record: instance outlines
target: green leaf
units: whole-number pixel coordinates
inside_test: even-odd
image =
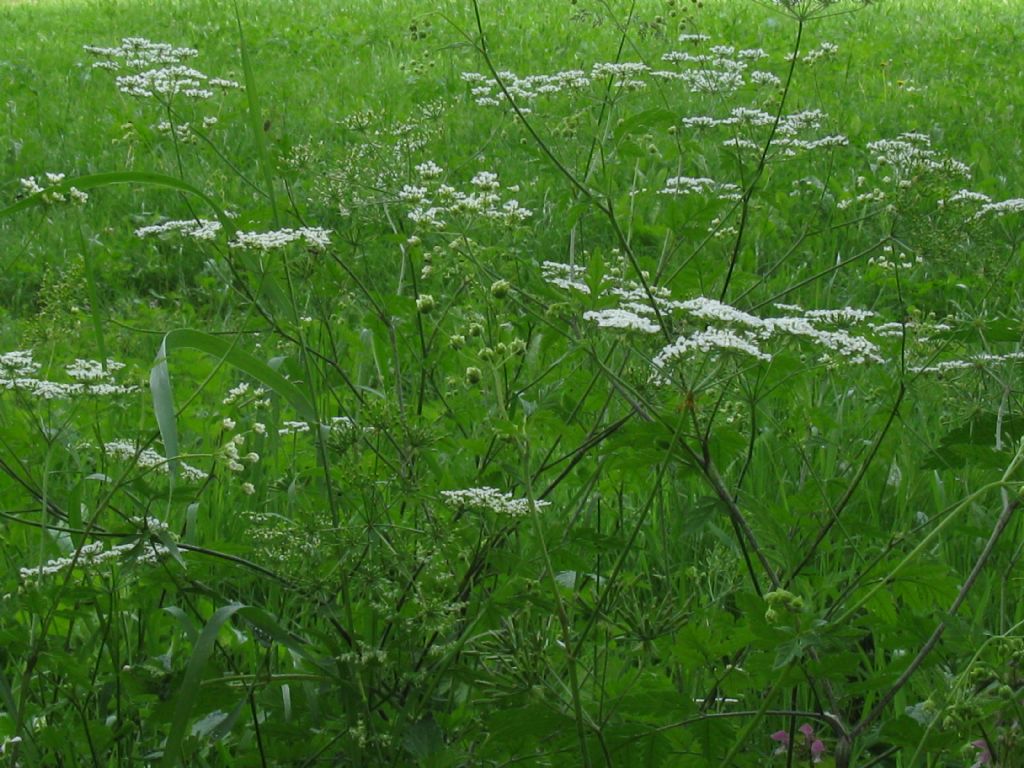
[[[616,126],[614,135],[617,141],[627,134],[642,133],[653,128],[663,128],[671,125],[675,125],[678,119],[674,113],[665,109],[651,109],[639,113],[624,120]]]
[[[168,461],[168,468],[172,486],[177,470],[178,443],[176,425],[176,414],[166,355],[167,351],[167,338],[165,337],[158,350],[156,360],[150,372],[150,388],[157,422]]]
[[[1024,417],[1013,415],[1004,415],[1001,420],[996,413],[984,412],[975,414],[943,436],[938,446],[922,464],[924,469],[939,469],[969,467],[985,467],[1000,468],[1005,466],[1010,456],[1008,448],[1000,452],[995,449],[997,428],[1001,430],[1003,445],[1012,446],[1024,433]]]
[[[182,684],[176,695],[176,703],[169,732],[162,757],[158,768],[168,768],[179,763],[185,764],[186,755],[182,754],[182,741],[186,732],[187,723],[193,707],[199,698],[201,678],[209,657],[213,651],[218,633],[225,622],[246,606],[234,602],[217,610],[207,623],[193,649]]]
[[[195,644],[181,685],[174,695],[175,706],[171,721],[171,727],[158,768],[166,768],[178,764],[188,764],[182,746],[191,713],[200,696],[203,673],[221,629],[227,621],[236,615],[258,631],[256,635],[282,644],[298,656],[312,663],[318,665],[304,646],[304,642],[288,633],[271,615],[261,609],[239,603],[232,603],[217,610],[205,625]],[[211,731],[218,739],[229,730],[237,715],[231,712],[225,719],[219,721]]]
[[[411,725],[406,732],[402,742],[404,748],[414,757],[419,760],[427,758],[441,750],[444,745],[443,733],[435,721],[428,717]]]
[[[237,721],[241,713],[243,705],[247,702],[247,697],[243,696],[229,712],[218,710],[209,713],[194,723],[191,729],[191,735],[201,740],[205,740],[211,743],[221,740],[228,733]]]

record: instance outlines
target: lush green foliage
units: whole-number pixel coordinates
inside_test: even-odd
[[[0,239],[0,385],[0,765],[128,765],[949,766],[1024,764],[1024,608],[1020,604],[1022,413],[1022,151],[1018,57],[1024,12],[1015,2],[772,2],[649,0],[382,2],[115,2],[0,5]]]

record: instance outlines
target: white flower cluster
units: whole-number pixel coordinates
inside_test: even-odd
[[[116,79],[117,89],[128,95],[144,98],[181,94],[195,99],[210,99],[214,94],[212,88],[235,89],[242,87],[237,82],[222,78],[212,78],[201,72],[181,63],[198,55],[198,51],[192,48],[176,47],[166,43],[155,43],[145,38],[133,37],[123,39],[119,47],[84,46],[85,51],[101,58],[92,66],[117,72],[130,69],[130,74],[119,75]]]
[[[332,230],[316,227],[304,227],[295,229],[287,228],[279,230],[260,232],[256,231],[244,232],[237,232],[234,239],[228,245],[233,248],[242,248],[258,250],[264,252],[281,248],[296,241],[303,241],[309,247],[317,250],[327,248],[330,244],[330,235]]]
[[[38,372],[41,365],[35,361],[32,350],[18,350],[0,354],[0,378],[22,377],[31,376]]]
[[[426,162],[415,165],[415,171],[421,178],[428,179],[438,178],[443,175],[444,169],[433,161],[426,161]]]
[[[648,318],[627,309],[619,308],[611,308],[602,310],[584,312],[583,319],[595,322],[599,327],[638,331],[645,333],[656,333],[660,332],[660,326]]]
[[[660,373],[667,364],[680,359],[689,357],[692,351],[706,352],[729,351],[740,352],[765,361],[771,360],[771,355],[761,350],[757,345],[752,333],[739,333],[726,329],[709,328],[687,336],[680,336],[676,341],[666,345],[652,361],[657,380],[662,380]]]
[[[620,307],[585,312],[583,317],[603,327],[655,333],[662,330],[650,317],[655,313],[683,315],[704,325],[704,329],[678,338],[663,348],[654,359],[655,379],[664,380],[661,370],[667,362],[681,359],[694,352],[708,353],[718,350],[742,353],[764,361],[771,360],[771,355],[759,346],[761,342],[780,337],[800,337],[824,349],[826,358],[834,354],[851,363],[883,362],[879,347],[867,338],[833,326],[864,322],[875,315],[870,311],[848,307],[805,311],[795,305],[775,305],[788,314],[782,316],[760,317],[714,299],[702,296],[683,301],[672,299],[664,288],[652,285],[648,290],[622,279],[609,281],[606,292],[620,299]],[[559,288],[589,294],[591,289],[583,281],[586,271],[580,266],[547,261],[542,264],[543,279]]]
[[[845,330],[840,329],[828,330],[817,327],[811,319],[806,317],[768,318],[769,327],[772,333],[784,333],[805,338],[825,348],[827,352],[834,352],[850,363],[859,364],[868,362],[883,363],[884,361],[877,346],[867,338],[854,335]]]
[[[239,473],[245,470],[244,461],[254,465],[261,458],[257,452],[249,452],[243,456],[240,452],[240,448],[245,442],[245,434],[236,434],[222,446],[219,457],[223,460],[229,471]],[[222,424],[225,429],[230,430],[234,428],[235,422],[229,419],[225,419]]]
[[[855,363],[862,363],[867,361],[882,362],[878,348],[866,338],[853,335],[843,329],[825,329],[818,327],[817,323],[829,325],[844,322],[859,322],[874,314],[867,311],[850,308],[804,311],[793,305],[783,305],[786,311],[801,313],[796,316],[792,315],[761,318],[711,298],[699,297],[686,301],[665,301],[666,309],[676,309],[705,322],[715,322],[742,326],[749,335],[748,340],[765,340],[780,334],[804,337]]]
[[[973,202],[981,204],[987,204],[992,202],[991,197],[986,194],[966,189],[961,189],[945,200],[936,201],[939,207],[943,207],[948,204],[956,204],[960,203]]]
[[[35,361],[31,350],[19,350],[0,354],[0,390],[17,391],[46,400],[63,399],[78,396],[106,396],[128,394],[138,391],[138,386],[117,384],[111,375],[125,366],[121,363],[111,360],[107,361],[105,371],[103,364],[97,361],[79,359],[65,367],[67,375],[75,381],[69,382],[60,382],[37,378],[41,366]]]
[[[973,356],[967,359],[944,361],[925,366],[911,366],[907,369],[914,373],[931,374],[941,374],[956,370],[977,369],[992,364],[1024,361],[1024,352],[1013,352],[1002,354],[986,353]]]
[[[584,281],[586,270],[584,266],[551,261],[544,261],[541,266],[543,279],[548,283],[564,290],[571,290],[590,295],[590,288]]]
[[[248,397],[254,398],[254,404],[258,406],[269,406],[269,399],[266,399],[267,392],[265,388],[261,387],[252,388],[248,382],[242,381],[235,387],[229,389],[228,394],[222,399],[222,404],[226,406],[233,405]]]
[[[712,299],[702,297],[688,302],[678,302],[675,306],[700,319],[741,326],[741,330],[711,326],[689,335],[682,335],[675,341],[664,347],[653,360],[654,380],[661,383],[668,382],[663,369],[667,363],[687,358],[694,351],[705,353],[723,351],[743,353],[761,361],[771,361],[772,355],[760,348],[759,343],[775,337],[788,335],[802,337],[826,349],[826,357],[833,352],[850,363],[883,362],[878,347],[865,337],[854,335],[843,329],[825,329],[817,326],[814,321],[834,322],[838,319],[848,320],[858,318],[862,311],[850,309],[828,311],[818,316],[758,318]]]
[[[782,86],[782,80],[776,75],[770,72],[759,70],[755,70],[750,72],[749,79],[753,84],[769,86],[775,88]]]
[[[666,178],[665,187],[659,191],[661,194],[678,196],[691,194],[708,195],[714,194],[719,200],[737,201],[741,199],[741,190],[736,184],[718,182],[706,177],[692,177],[678,176]]]
[[[966,206],[977,203],[977,209],[970,218],[971,222],[989,216],[997,218],[1010,214],[1024,212],[1024,198],[1013,198],[996,202],[987,194],[967,189],[960,189],[948,198],[937,200],[937,206],[941,208],[956,206]]]
[[[589,87],[591,80],[583,70],[568,70],[549,75],[536,75],[521,77],[510,71],[504,71],[497,73],[508,93],[521,107],[541,95],[551,95],[565,91],[577,91]],[[499,106],[504,100],[504,95],[500,90],[496,81],[489,77],[475,72],[463,72],[460,78],[471,86],[470,94],[478,106]]]
[[[187,122],[177,123],[172,123],[168,121],[161,121],[152,126],[158,133],[167,134],[173,134],[177,141],[183,143],[194,143],[198,140],[192,129],[191,123]]]
[[[658,79],[681,81],[694,93],[728,94],[737,90],[745,85],[744,73],[749,67],[746,59],[755,59],[759,57],[754,51],[743,51],[738,57],[733,46],[712,46],[709,54],[693,54],[683,51],[673,51],[663,54],[662,61],[678,65],[694,65],[687,68],[672,70],[651,70],[650,76]]]
[[[145,98],[157,96],[171,96],[179,94],[198,99],[209,99],[215,94],[208,86],[214,86],[224,88],[241,88],[237,82],[218,78],[211,78],[195,69],[181,64],[127,75],[118,76],[115,81],[119,91],[127,95]]]
[[[888,194],[883,190],[876,187],[867,192],[860,193],[853,197],[840,200],[836,206],[838,210],[845,210],[856,204],[877,203],[882,203],[887,200]]]
[[[479,171],[471,180],[473,191],[463,192],[448,184],[437,184],[433,181],[444,172],[433,161],[416,166],[424,185],[405,184],[398,194],[399,200],[409,205],[408,217],[413,222],[434,228],[444,228],[447,224],[447,215],[471,215],[509,225],[521,223],[533,216],[532,211],[521,206],[517,199],[502,200],[502,188],[497,174],[489,171]],[[506,188],[511,192],[518,192],[518,185]]]
[[[839,49],[836,44],[829,42],[822,42],[818,47],[810,51],[802,57],[802,63],[809,65],[813,64],[820,59],[826,57],[833,57],[837,54]]]
[[[1024,213],[1024,198],[1013,198],[1002,201],[986,203],[978,210],[974,217],[975,219],[987,216],[1001,217],[1007,214],[1014,213]]]
[[[65,190],[53,188],[62,183],[65,178],[65,174],[48,172],[38,179],[32,177],[20,178],[20,184],[25,194],[30,195],[40,194],[43,201],[50,204],[72,202],[82,205],[88,201],[88,194],[73,186],[69,187]],[[50,186],[44,187],[43,180]]]
[[[293,520],[273,512],[255,512],[248,509],[240,514],[250,523],[247,527],[247,534],[254,545],[258,547],[262,556],[283,566],[299,563],[307,563],[315,558],[322,556],[323,551],[320,531],[304,526]],[[325,523],[320,530],[328,528]]]
[[[79,381],[86,382],[109,381],[110,377],[113,372],[124,368],[126,364],[107,358],[105,365],[99,361],[84,359],[77,359],[71,364],[64,367],[70,377]]]
[[[804,317],[811,320],[820,320],[829,323],[857,323],[865,321],[876,316],[876,313],[870,310],[856,308],[846,307],[837,309],[821,309],[803,310]]]
[[[592,80],[614,78],[619,87],[635,89],[646,87],[646,83],[641,78],[651,71],[648,65],[638,62],[609,62],[605,63],[596,63],[592,66],[590,76]]]
[[[903,251],[896,252],[892,245],[888,244],[882,246],[882,254],[869,257],[868,264],[875,266],[887,271],[905,270],[924,263],[923,255],[918,254],[913,256]]]
[[[844,134],[827,135],[816,138],[800,138],[801,133],[820,130],[827,116],[823,111],[815,109],[802,111],[780,116],[772,143],[775,152],[785,157],[795,157],[799,152],[849,145],[849,140]],[[725,126],[755,128],[772,126],[776,120],[775,116],[762,110],[745,107],[735,107],[725,118],[706,115],[687,116],[681,120],[684,127],[691,128],[707,129]],[[762,144],[742,136],[733,136],[721,142],[723,147],[759,151],[763,149]]]
[[[898,179],[905,179],[923,171],[939,172],[970,179],[972,174],[969,166],[955,159],[943,156],[931,148],[931,140],[928,135],[919,133],[904,133],[893,139],[884,139],[869,143],[866,147],[875,154],[874,158],[877,164],[891,166]]]
[[[104,453],[120,460],[132,461],[141,468],[152,469],[165,474],[169,473],[168,459],[151,448],[140,449],[134,442],[124,439],[119,439],[104,443],[103,447]],[[199,482],[204,480],[208,477],[207,473],[182,461],[178,461],[179,466],[182,476],[189,482]]]
[[[214,239],[222,228],[221,222],[215,220],[197,219],[187,220],[170,220],[157,225],[151,225],[135,229],[135,236],[142,238],[177,233],[198,240],[208,241]]]
[[[449,506],[459,510],[490,511],[512,517],[526,516],[530,512],[531,506],[529,499],[515,499],[511,493],[503,493],[496,489],[489,487],[480,487],[451,491],[442,491],[441,495]],[[534,507],[538,509],[549,506],[550,502],[539,500],[534,502]]]
[[[648,290],[658,302],[661,309],[662,303],[670,299],[670,293],[662,287],[650,286],[646,290],[639,282],[623,277],[622,265],[609,264],[608,272],[602,277],[603,289],[620,300],[622,308],[633,314],[654,313],[649,304]],[[548,261],[544,261],[541,266],[543,279],[548,283],[564,290],[570,290],[585,294],[591,294],[590,286],[585,283],[586,269],[579,265]],[[645,281],[650,281],[650,274],[645,271],[643,277]],[[611,318],[612,314],[602,313],[601,316]]]
[[[151,540],[143,542],[134,541],[105,548],[102,540],[82,545],[77,556],[73,555],[52,559],[38,566],[20,568],[20,575],[23,581],[32,581],[58,574],[73,567],[81,569],[94,569],[121,561],[133,553],[135,561],[146,564],[155,564],[171,552],[164,544]],[[146,529],[151,531],[158,530],[167,531],[167,525],[152,518],[146,520],[160,523],[160,529],[147,524]]]
[[[192,48],[176,47],[166,43],[156,43],[141,37],[123,38],[119,47],[104,47],[88,45],[83,46],[85,51],[103,59],[93,64],[93,68],[116,69],[123,67],[138,69],[162,65],[179,64],[184,60],[198,56],[198,51]]]
[[[575,94],[595,84],[605,84],[611,78],[619,88],[634,90],[644,89],[650,79],[682,82],[692,93],[730,94],[748,83],[747,74],[750,62],[765,58],[769,55],[761,48],[739,50],[727,45],[710,46],[707,53],[692,53],[688,51],[671,51],[661,56],[664,63],[676,65],[677,69],[655,69],[642,62],[596,62],[588,70],[574,69],[554,73],[522,76],[510,71],[498,71],[498,79],[475,72],[463,72],[460,78],[470,86],[470,96],[478,106],[507,106],[509,97],[524,114],[530,111],[530,105],[540,97],[564,93]],[[770,72],[754,71],[749,74],[749,82],[758,85],[778,86],[782,81]],[[706,35],[682,35],[679,40],[683,43],[700,44],[710,40]]]

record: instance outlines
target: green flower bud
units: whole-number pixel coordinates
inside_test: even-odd
[[[508,294],[510,290],[510,283],[505,280],[498,280],[493,283],[490,290],[492,296],[497,299],[504,299]]]
[[[435,308],[436,304],[434,298],[428,294],[422,294],[416,301],[417,310],[422,314],[428,314]]]
[[[482,378],[482,373],[480,369],[476,367],[466,367],[465,380],[470,385],[478,384]]]

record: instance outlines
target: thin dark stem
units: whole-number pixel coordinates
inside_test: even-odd
[[[782,115],[793,80],[805,22],[798,18],[798,26],[788,73],[775,117],[755,171],[743,195],[738,229],[724,283],[718,299],[724,303],[739,256],[749,216],[750,203],[767,163],[767,158],[782,119]]]
[[[939,623],[927,641],[901,675],[881,697],[875,707],[851,730],[850,739],[855,738],[864,732],[873,722],[879,718],[898,693],[916,672],[939,642],[947,627],[950,620],[955,616],[979,577],[1001,536],[1022,501],[1015,499],[1005,505],[984,548],[945,616]],[[847,768],[840,766],[837,762],[837,768]]]

